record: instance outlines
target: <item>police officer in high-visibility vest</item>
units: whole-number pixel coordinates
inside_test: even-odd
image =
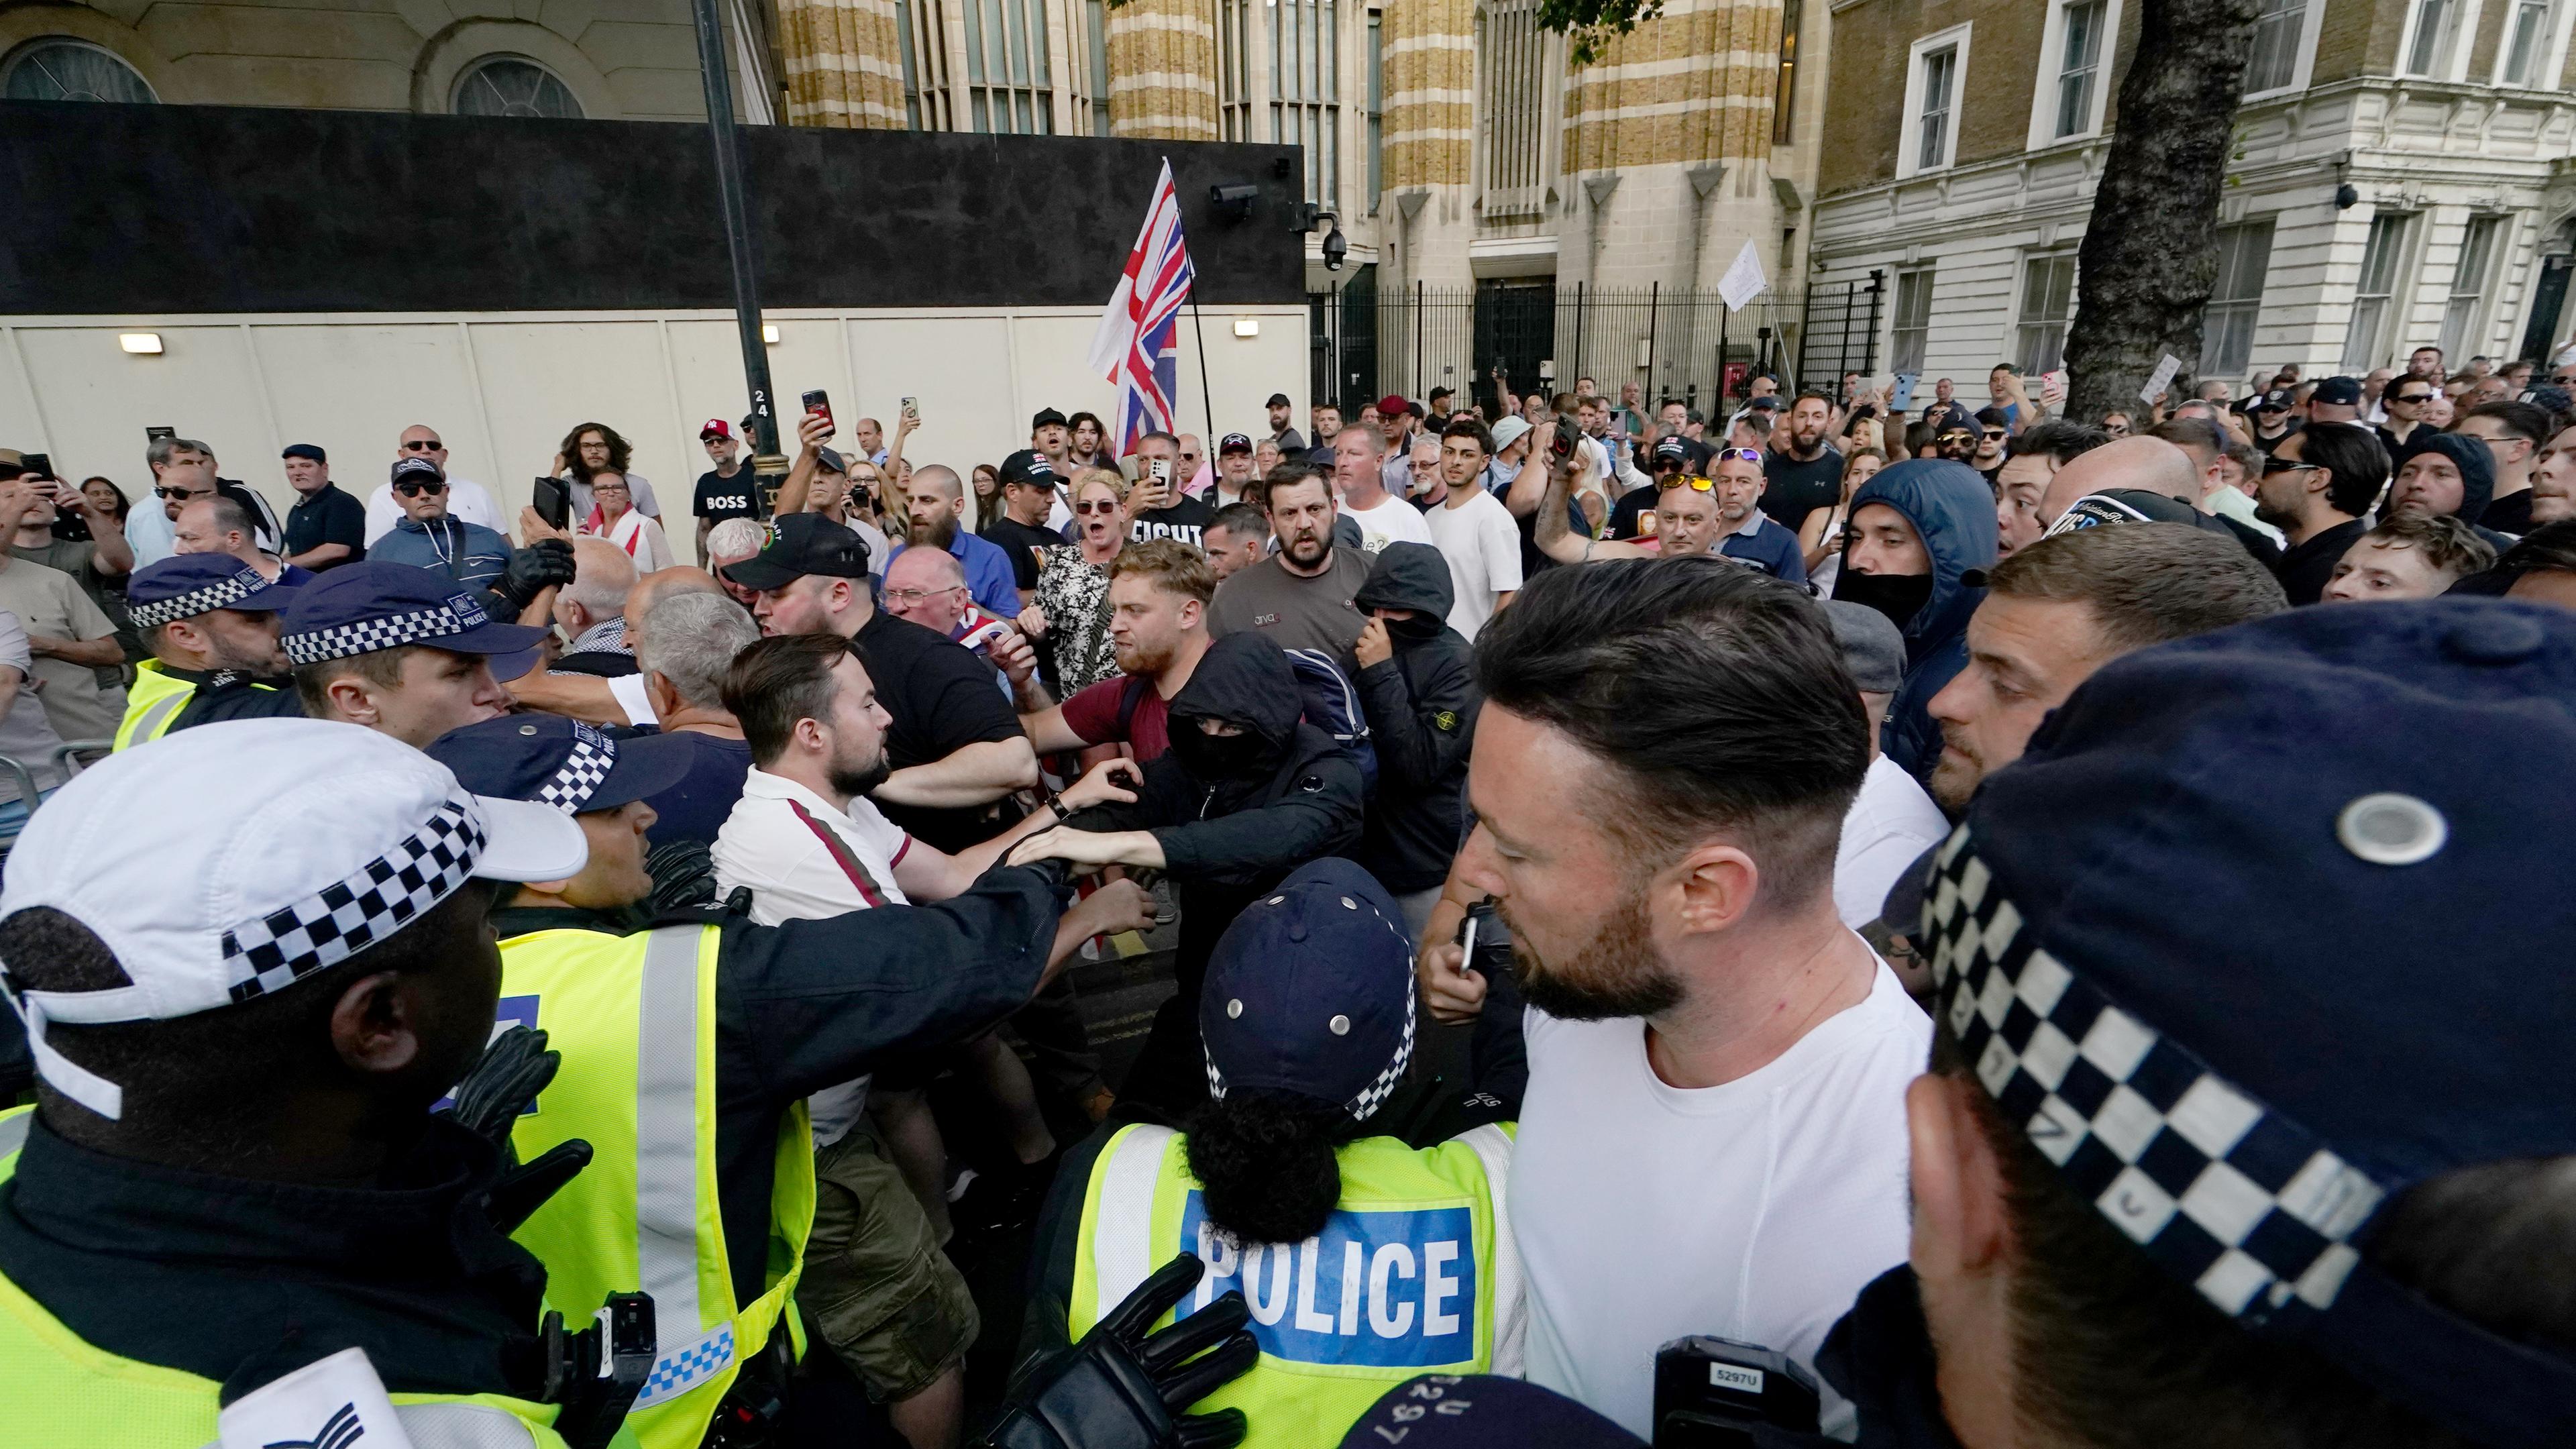
[[[342,723],[253,719],[185,733],[105,760],[72,780],[28,825],[0,891],[0,977],[39,1072],[38,1106],[0,1116],[0,1441],[74,1449],[196,1449],[218,1438],[218,1410],[258,1390],[341,1385],[353,1363],[391,1396],[412,1444],[563,1447],[542,1320],[545,1269],[506,1234],[533,1204],[527,1173],[573,1166],[578,1153],[514,1168],[493,1138],[430,1108],[484,1053],[501,973],[485,924],[494,880],[554,879],[580,870],[584,839],[557,811],[468,794],[446,768],[396,740]],[[363,1392],[326,1442],[374,1443]]]
[[[295,587],[272,582],[229,554],[193,553],[163,559],[135,571],[127,586],[128,609],[139,635],[155,657],[140,663],[113,745],[119,751],[175,731],[215,720],[301,716],[303,712],[280,641],[279,615],[295,597]]]
[[[1145,1122],[1117,1128],[1087,1165],[1070,1153],[1041,1227],[1041,1286],[1024,1344],[1035,1348],[1079,1338],[1178,1250],[1206,1261],[1207,1274],[1175,1311],[1184,1318],[1233,1289],[1244,1294],[1261,1354],[1257,1368],[1196,1406],[1245,1410],[1251,1449],[1331,1443],[1390,1386],[1424,1372],[1519,1372],[1522,1290],[1503,1188],[1513,1140],[1497,1102],[1440,1104],[1433,1088],[1402,1086],[1413,1048],[1412,950],[1397,905],[1363,869],[1332,857],[1304,866],[1246,909],[1215,947],[1199,1015],[1212,1101],[1183,1134]]]
[[[644,835],[657,817],[645,799],[678,781],[691,758],[676,739],[617,739],[559,717],[521,714],[453,730],[428,747],[474,788],[555,807],[576,821],[589,843],[588,864],[575,876],[523,885],[495,916],[504,966],[499,1017],[543,1028],[564,1058],[561,1073],[514,1135],[523,1158],[575,1135],[594,1144],[602,1166],[547,1204],[518,1234],[549,1265],[551,1302],[569,1316],[595,1308],[605,1293],[639,1282],[656,1298],[660,1356],[629,1421],[645,1449],[692,1449],[717,1414],[755,1425],[781,1410],[790,1335],[780,1324],[811,1229],[817,1184],[804,1098],[872,1071],[890,1052],[932,1047],[974,1034],[1023,1006],[1058,961],[1097,928],[1089,905],[1064,912],[1065,877],[1051,868],[997,869],[937,906],[891,906],[765,928],[722,908],[649,913]]]

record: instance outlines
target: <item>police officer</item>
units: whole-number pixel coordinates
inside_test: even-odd
[[[160,738],[172,731],[216,720],[300,716],[304,711],[286,676],[289,666],[279,644],[279,615],[294,598],[294,588],[269,582],[253,568],[228,554],[201,553],[172,556],[137,570],[128,583],[129,614],[153,658],[140,662],[113,745],[118,750]]]
[[[614,739],[563,718],[522,714],[459,728],[428,746],[472,788],[561,810],[588,840],[587,862],[577,873],[523,885],[494,916],[503,963],[500,1016],[546,1029],[565,1067],[513,1136],[521,1157],[534,1158],[571,1136],[591,1141],[607,1165],[539,1210],[518,1236],[549,1265],[555,1307],[587,1313],[609,1292],[639,1283],[656,1298],[658,1359],[628,1422],[645,1449],[691,1449],[723,1406],[733,1421],[757,1424],[779,1412],[789,1337],[777,1324],[800,1270],[817,1193],[805,1097],[870,1072],[891,1052],[961,1040],[1025,1004],[1055,960],[1090,935],[1149,924],[1141,893],[1130,882],[1062,912],[1066,878],[1051,868],[999,869],[937,906],[887,907],[763,928],[732,911],[673,912],[645,930],[644,835],[657,817],[645,800],[679,781],[691,757],[675,738]]]
[[[2475,1445],[2519,1449],[2576,1442],[2576,1080],[2563,1067],[2576,1016],[2562,957],[2576,914],[2576,860],[2544,848],[2576,815],[2576,771],[2528,768],[2498,791],[2487,760],[2576,760],[2576,633],[2562,613],[2503,600],[2449,599],[2377,605],[2365,625],[2302,609],[2114,660],[2053,713],[2020,760],[1986,780],[1934,862],[1920,924],[1936,987],[1933,1070],[1910,1088],[1912,1261],[1871,1284],[1819,1353],[1818,1366],[1858,1407],[1860,1445],[2245,1445],[2300,1449]],[[1362,1421],[1355,1444],[1425,1420],[1396,1394]],[[1526,1437],[1497,1415],[1476,1444],[1607,1444],[1611,1437]],[[1473,1403],[1485,1383],[1421,1385]]]
[[[536,668],[547,629],[505,622],[486,607],[489,596],[424,568],[372,559],[338,568],[298,591],[283,617],[281,646],[294,667],[296,688],[309,715],[377,728],[419,748],[454,728],[500,715],[513,703],[503,684]]]
[[[1434,1088],[1402,1088],[1415,1041],[1410,937],[1392,897],[1357,864],[1329,857],[1302,867],[1236,918],[1213,954],[1199,1012],[1212,1104],[1184,1134],[1141,1121],[1115,1130],[1088,1163],[1071,1153],[1049,1204],[1039,1248],[1043,1291],[1032,1305],[1031,1341],[1059,1343],[1090,1330],[1175,1247],[1204,1259],[1208,1270],[1178,1310],[1184,1319],[1234,1289],[1248,1300],[1259,1365],[1200,1406],[1244,1410],[1253,1447],[1303,1445],[1337,1434],[1389,1387],[1436,1365],[1452,1373],[1520,1371],[1521,1285],[1503,1191],[1513,1138],[1491,1098],[1449,1105]]]
[[[276,718],[230,722],[112,757],[69,782],[20,837],[0,900],[0,983],[25,1027],[40,1076],[38,1106],[0,1116],[0,1384],[10,1442],[78,1449],[196,1449],[217,1439],[219,1405],[361,1347],[417,1445],[557,1445],[540,1326],[545,1270],[504,1234],[517,1219],[495,1205],[524,1187],[491,1140],[429,1107],[474,1065],[489,1033],[500,968],[484,924],[493,882],[578,874],[582,833],[553,810],[469,795],[444,767],[399,742],[345,725]]]

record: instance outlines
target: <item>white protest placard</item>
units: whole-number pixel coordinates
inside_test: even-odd
[[[1754,242],[1748,238],[1734,261],[1717,284],[1720,295],[1728,308],[1740,311],[1767,289],[1767,280],[1763,272]]]
[[[2138,394],[2144,404],[2152,406],[2163,396],[2182,366],[2181,359],[2172,354],[2166,353]]]

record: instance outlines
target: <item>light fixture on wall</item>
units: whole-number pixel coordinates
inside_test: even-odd
[[[161,337],[156,333],[124,333],[119,335],[119,346],[124,353],[136,355],[161,355],[164,351]]]
[[[762,339],[765,344],[774,345],[780,341],[780,329],[774,324],[762,324]]]
[[[1239,338],[1253,338],[1259,335],[1260,326],[1258,318],[1243,317],[1235,319],[1233,323],[1233,335]]]

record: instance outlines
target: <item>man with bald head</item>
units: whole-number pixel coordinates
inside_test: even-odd
[[[174,523],[173,554],[222,553],[237,558],[272,582],[294,587],[310,581],[317,576],[257,547],[257,521],[239,500],[222,492],[195,497],[182,507]]]
[[[641,575],[627,595],[625,645],[636,656],[641,668],[644,646],[643,639],[653,607],[663,599],[693,592],[725,596],[716,579],[704,569],[688,565],[675,566]]]
[[[1008,662],[1034,663],[1033,653],[1014,627],[978,606],[972,599],[963,566],[945,551],[920,547],[898,555],[889,568],[883,593],[886,611],[963,644],[1000,669]],[[1002,675],[1002,689],[1011,693],[1007,673]]]
[[[2069,506],[2088,494],[2119,489],[2136,489],[2188,502],[2199,496],[2200,476],[2185,451],[2159,438],[2133,435],[2092,449],[2065,463],[2050,479],[2036,511],[2043,530],[2054,525]]]
[[[926,546],[948,552],[962,566],[973,601],[1001,618],[1017,619],[1021,605],[1010,555],[999,546],[960,526],[965,487],[957,474],[946,465],[928,464],[914,470],[904,488],[908,540],[888,562],[889,580],[893,563],[912,547]]]

